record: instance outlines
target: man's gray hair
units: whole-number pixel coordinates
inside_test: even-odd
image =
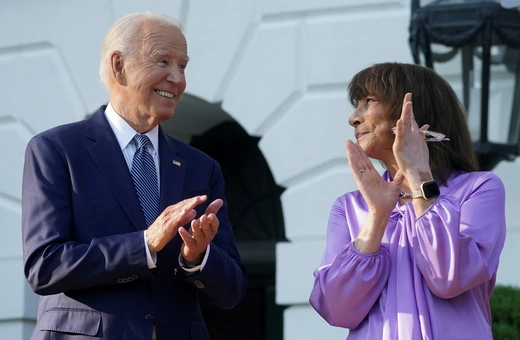
[[[140,33],[136,31],[140,26],[139,24],[145,21],[154,21],[170,27],[182,28],[180,22],[163,14],[159,14],[147,11],[148,12],[129,14],[118,20],[111,26],[106,35],[102,48],[99,74],[101,83],[108,88],[109,86],[109,77],[111,70],[111,55],[114,51],[118,51],[125,57],[131,57],[135,54],[134,43],[136,37]]]

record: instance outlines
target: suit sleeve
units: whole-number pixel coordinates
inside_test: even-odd
[[[73,181],[65,152],[59,144],[41,136],[36,136],[29,143],[26,149],[23,177],[22,198],[22,227],[24,266],[25,275],[32,290],[38,294],[45,295],[105,285],[114,285],[123,277],[146,277],[152,275],[147,266],[142,231],[135,231],[130,233],[94,238],[84,242],[79,241],[75,234],[75,223],[73,217]]]
[[[214,161],[214,165],[210,187],[210,194],[207,202],[211,202],[218,198],[224,199],[224,204],[217,214],[219,221],[219,226],[218,231],[210,246],[210,251],[207,261],[203,270],[193,275],[187,276],[186,280],[196,286],[195,281],[199,282],[199,293],[210,303],[222,309],[229,309],[234,307],[244,295],[247,287],[247,271],[239,256],[231,225],[228,218],[228,208],[224,193],[224,180],[218,163]],[[204,287],[200,289],[200,283],[203,283]]]

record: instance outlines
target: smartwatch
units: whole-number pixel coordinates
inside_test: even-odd
[[[440,194],[440,190],[438,184],[434,179],[430,181],[423,182],[420,186],[420,189],[412,192],[412,198],[414,199],[419,198],[423,198],[427,200],[435,198],[439,196]]]

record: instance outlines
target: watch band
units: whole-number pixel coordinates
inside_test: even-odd
[[[412,192],[412,199],[421,198],[426,198],[423,195],[423,193],[421,189],[413,191]]]

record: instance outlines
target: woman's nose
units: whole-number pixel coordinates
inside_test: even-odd
[[[359,110],[354,110],[354,111],[349,118],[349,123],[352,127],[356,127],[358,125],[362,122],[362,118],[358,111]]]

